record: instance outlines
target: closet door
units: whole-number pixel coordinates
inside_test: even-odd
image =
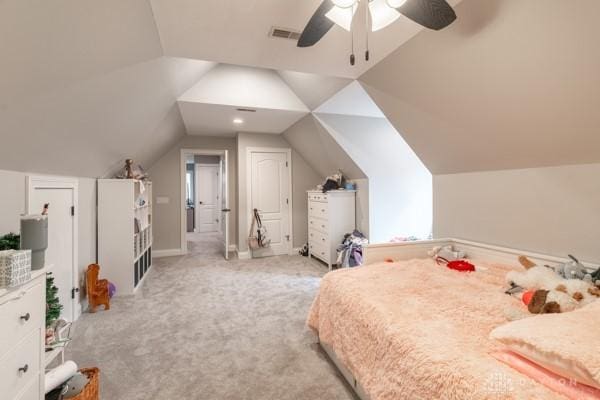
[[[253,251],[253,257],[288,254],[290,250],[290,220],[289,216],[290,206],[289,156],[288,152],[251,152],[251,179],[250,186],[251,196],[250,213],[254,208],[258,209],[263,224],[266,228],[271,243],[269,247]]]

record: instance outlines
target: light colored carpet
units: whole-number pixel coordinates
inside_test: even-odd
[[[224,261],[219,252],[218,235],[191,236],[195,241],[189,243],[190,256],[158,259],[135,296],[114,298],[109,311],[83,315],[75,325],[74,338],[66,355],[82,366],[98,366],[101,370],[101,400],[166,400],[177,399],[228,400],[357,399],[349,387],[315,342],[315,338],[305,326],[307,313],[326,267],[300,256],[284,256],[243,261],[239,260]]]

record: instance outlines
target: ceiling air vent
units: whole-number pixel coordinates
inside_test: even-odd
[[[243,108],[237,108],[237,111],[244,112],[256,112],[256,110],[255,109]]]
[[[300,32],[294,31],[290,29],[278,27],[272,27],[269,33],[270,37],[286,39],[294,40],[298,40],[300,36]]]

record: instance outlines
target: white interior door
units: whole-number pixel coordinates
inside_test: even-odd
[[[226,151],[225,154],[221,159],[220,163],[221,179],[221,230],[223,239],[224,251],[224,256],[227,261],[229,258],[229,216],[230,212],[228,194],[228,155]]]
[[[219,199],[219,165],[208,165],[196,164],[196,215],[198,232],[217,232],[219,229],[220,204]]]
[[[267,235],[271,242],[269,247],[253,251],[253,257],[288,254],[290,251],[290,220],[289,215],[290,189],[288,152],[251,152],[250,210],[258,209],[263,224],[267,231]]]
[[[59,303],[63,306],[61,317],[69,321],[76,319],[75,310],[75,301],[72,297],[72,289],[77,286],[74,275],[75,268],[74,251],[74,218],[72,214],[72,207],[74,207],[74,188],[46,188],[36,187],[31,191],[30,208],[30,213],[37,214],[42,212],[44,204],[49,204],[48,223],[48,246],[45,256],[46,265],[53,265],[52,271],[54,278],[54,282],[58,290]]]

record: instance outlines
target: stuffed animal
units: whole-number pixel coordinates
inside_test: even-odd
[[[445,246],[437,246],[428,252],[428,255],[432,257],[435,261],[439,257],[444,259],[450,262],[451,261],[461,260],[466,257],[466,253],[463,251],[455,251],[452,245]]]
[[[600,286],[600,269],[594,272],[590,273],[587,269],[577,258],[572,255],[567,256],[572,260],[555,266],[546,265],[547,268],[554,270],[557,274],[566,279],[577,279],[584,280],[591,283],[596,283],[597,286]],[[520,263],[526,270],[537,266],[536,263],[532,261],[525,256],[520,256],[518,259]]]
[[[587,271],[586,267],[579,262],[574,256],[569,254],[568,256],[571,260],[571,261],[561,264],[554,268],[557,273],[566,279],[578,279],[583,280],[585,279],[591,282],[591,275]]]
[[[536,266],[530,268],[524,272],[510,271],[506,277],[507,281],[511,287],[510,291],[514,292],[515,288],[519,287],[525,290],[533,290],[534,293],[526,303],[531,313],[567,312],[596,300],[600,295],[600,289],[590,283],[583,280],[575,279],[565,279],[557,274],[553,269],[546,267],[540,267]]]

